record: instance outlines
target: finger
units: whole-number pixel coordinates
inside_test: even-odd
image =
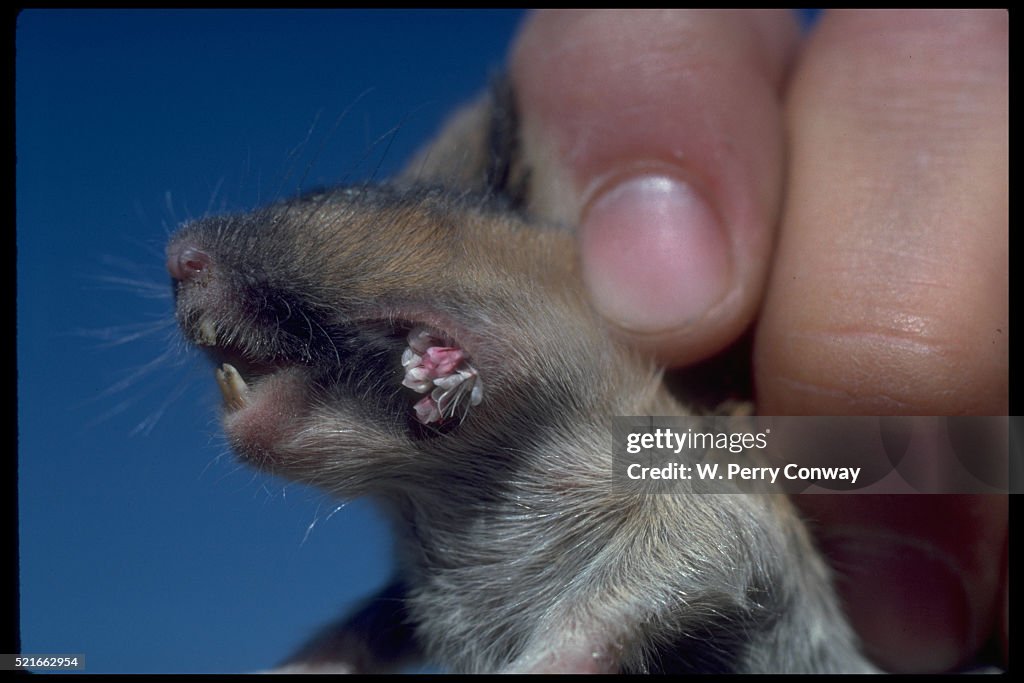
[[[532,210],[579,227],[583,276],[597,310],[634,343],[654,351],[665,361],[677,365],[710,355],[736,338],[750,321],[760,301],[777,216],[782,177],[782,145],[779,91],[798,34],[793,16],[783,12],[652,11],[644,12],[570,12],[537,13],[524,27],[511,56],[511,74],[517,91],[524,155],[530,167]]]
[[[760,408],[769,414],[1006,414],[1008,378],[1008,24],[1005,12],[840,12],[824,16],[793,79],[786,118],[791,141],[789,182],[779,246],[756,340],[755,362]]]
[[[754,348],[760,409],[768,414],[1005,414],[1007,408],[1008,242],[1008,31],[1004,13],[883,12],[826,14],[794,73],[787,104],[790,168],[780,242]],[[820,522],[826,549],[835,562],[854,623],[879,665],[898,671],[940,671],[964,662],[990,633],[997,618],[1002,545],[1006,536],[1006,497],[896,498],[801,496],[796,502]]]

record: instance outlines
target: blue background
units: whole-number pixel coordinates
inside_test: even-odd
[[[309,489],[254,473],[236,463],[219,435],[216,416],[219,401],[210,364],[184,348],[173,327],[169,281],[163,267],[163,244],[179,223],[214,211],[247,209],[307,187],[388,176],[437,128],[446,113],[474,94],[501,65],[520,12],[27,11],[18,16],[16,80],[20,579],[22,653],[85,653],[89,672],[246,672],[272,666],[305,640],[312,630],[384,583],[391,569],[386,529],[369,505],[356,501],[343,506]]]

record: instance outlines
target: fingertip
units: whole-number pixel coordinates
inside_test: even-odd
[[[848,532],[826,541],[826,550],[832,562],[843,573],[840,588],[845,600],[847,614],[863,639],[866,652],[883,669],[892,673],[936,673],[949,671],[962,664],[977,645],[977,625],[963,574],[953,557],[925,541],[875,533],[858,534]]]
[[[815,533],[817,543],[834,569],[836,586],[850,621],[860,636],[865,651],[877,665],[890,672],[939,672],[969,666],[981,647],[997,634],[1001,598],[1005,598],[1006,543],[1008,524],[1008,499],[1004,495],[799,495],[793,499]]]
[[[734,272],[731,246],[717,213],[695,187],[667,173],[650,173],[627,178],[597,192],[584,210],[580,230],[582,275],[596,309],[621,332],[658,354],[678,360],[680,345],[692,347],[689,355],[702,355],[706,346],[697,332],[734,289]]]

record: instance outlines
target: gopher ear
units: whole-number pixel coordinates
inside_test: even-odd
[[[472,102],[464,106],[448,119],[440,133],[417,152],[396,179],[398,183],[411,185],[416,184],[439,185],[461,190],[482,191],[486,188],[486,171],[489,153],[487,142],[493,105],[493,98],[490,91],[485,91]]]
[[[470,103],[461,108],[450,118],[437,136],[416,154],[396,180],[400,184],[416,184],[439,185],[457,191],[467,191],[501,198],[517,211],[524,206],[527,189],[527,174],[520,160],[519,143],[519,124],[514,91],[508,78],[501,76],[494,79],[490,87]]]

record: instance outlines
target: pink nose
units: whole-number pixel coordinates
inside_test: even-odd
[[[166,266],[173,279],[180,281],[185,281],[198,275],[209,268],[212,263],[212,258],[205,252],[193,246],[186,244],[175,244],[168,248]]]

